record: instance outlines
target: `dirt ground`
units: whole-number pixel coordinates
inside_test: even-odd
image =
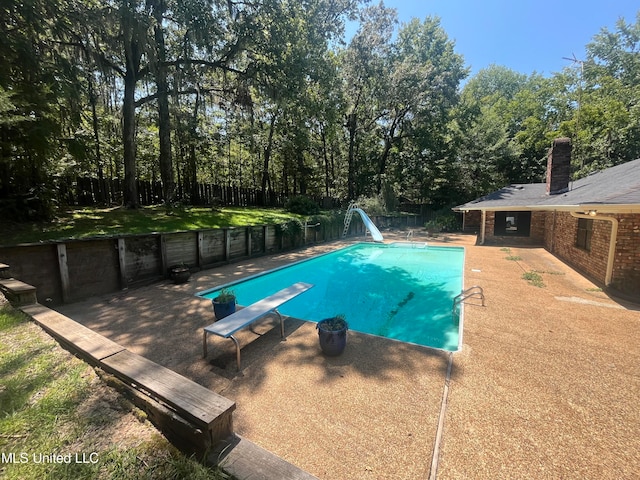
[[[270,319],[255,328],[259,335],[247,331],[238,336],[242,347],[243,370],[236,372],[232,341],[211,338],[209,358],[202,359],[202,328],[214,320],[209,301],[193,296],[196,292],[341,246],[344,242],[334,242],[273,256],[260,257],[194,274],[188,284],[176,285],[165,282],[59,307],[59,311],[139,354],[172,369],[235,401],[234,431],[322,479],[593,478],[606,479],[635,478],[640,460],[640,348],[640,312],[637,307],[608,297],[592,283],[541,248],[502,248],[475,245],[475,236],[455,236],[427,239],[414,232],[414,241],[465,246],[465,287],[481,285],[486,296],[486,306],[465,305],[463,349],[453,354],[350,331],[347,349],[341,357],[329,358],[320,354],[314,324],[287,319],[285,342]],[[544,286],[533,286],[521,277],[526,272],[538,273]],[[383,232],[386,241],[406,239],[406,232]]]

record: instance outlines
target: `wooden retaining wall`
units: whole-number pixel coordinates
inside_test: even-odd
[[[138,235],[125,235],[83,240],[74,240],[0,247],[0,261],[12,266],[12,275],[37,288],[38,303],[56,305],[78,301],[93,296],[109,293],[150,283],[166,278],[170,267],[183,264],[193,271],[197,271],[256,256],[274,253],[342,238],[342,225],[314,225],[306,225],[296,237],[280,235],[274,225],[266,225],[169,233]],[[418,228],[422,226],[421,217],[413,216],[400,217],[372,216],[372,220],[380,229],[393,228]],[[359,216],[353,216],[348,236],[364,236],[365,228]]]

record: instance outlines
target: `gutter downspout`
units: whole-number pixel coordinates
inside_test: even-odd
[[[594,215],[594,216],[582,213],[570,211],[571,216],[578,218],[592,219],[599,220],[603,220],[611,222],[611,233],[605,278],[605,286],[609,287],[611,283],[612,279],[613,265],[617,240],[618,226],[618,220],[612,217],[600,215]]]

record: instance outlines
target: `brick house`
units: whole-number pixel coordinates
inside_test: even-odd
[[[520,245],[541,246],[606,289],[640,303],[640,159],[632,161],[597,172],[575,181],[570,181],[571,141],[565,137],[555,140],[548,156],[546,183],[511,185],[453,209],[464,214],[463,226],[465,230],[478,232],[478,243],[485,245]]]

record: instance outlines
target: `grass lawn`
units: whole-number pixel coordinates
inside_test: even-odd
[[[186,478],[198,480],[228,478],[224,473],[210,469],[180,453],[145,419],[144,413],[111,388],[106,386],[91,367],[61,348],[36,325],[28,321],[24,315],[4,302],[0,302],[0,443],[0,478],[11,480],[47,479],[64,480],[93,479],[125,480]]]
[[[283,223],[292,218],[301,218],[300,216],[278,209],[239,207],[227,207],[214,210],[208,207],[193,207],[171,208],[163,206],[152,206],[132,210],[121,207],[72,209],[61,213],[51,222],[41,223],[9,224],[5,226],[0,244],[7,245],[66,239],[77,239],[120,234],[143,234],[153,232],[168,232],[241,226]]]

